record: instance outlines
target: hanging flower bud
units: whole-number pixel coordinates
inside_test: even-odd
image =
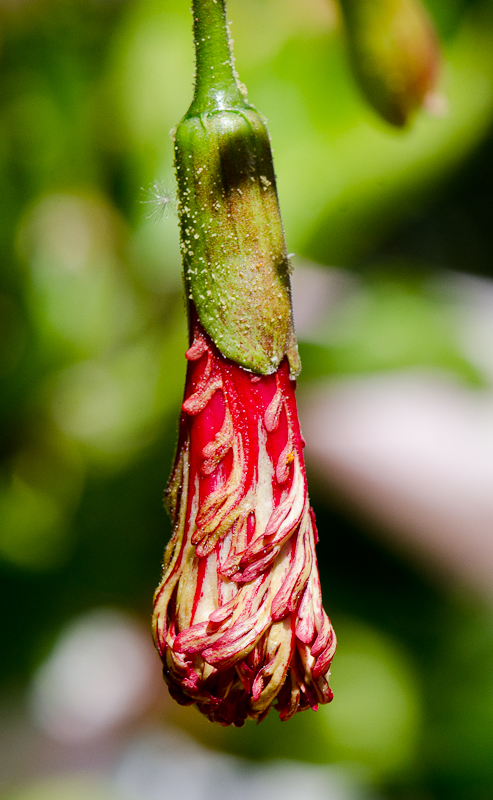
[[[187,290],[196,307],[204,327],[223,354],[250,369],[264,373],[274,372],[287,353],[293,373],[299,372],[299,358],[292,324],[288,258],[278,204],[270,144],[265,124],[254,109],[245,107],[241,97],[241,108],[217,110],[213,113],[189,114],[178,126],[175,137],[175,159],[180,195],[181,244]]]
[[[299,361],[292,321],[288,260],[278,204],[270,144],[264,122],[241,94],[232,70],[223,0],[193,0],[197,70],[194,102],[174,134],[182,249],[190,331],[187,374],[176,459],[166,498],[174,532],[165,553],[162,581],[155,594],[153,625],[156,645],[161,656],[170,693],[180,704],[194,704],[211,719],[225,725],[242,725],[247,718],[261,720],[275,704],[282,718],[333,699],[327,681],[337,639],[322,605],[315,551],[317,536],[313,513],[310,509],[294,390]]]
[[[326,679],[337,641],[322,604],[315,552],[317,533],[309,503],[294,388],[286,358],[275,375],[263,376],[252,374],[222,356],[196,320],[192,345],[186,354],[189,362],[175,467],[167,493],[168,507],[174,523],[174,534],[166,550],[163,580],[155,595],[155,638],[172,696],[182,704],[195,703],[211,720],[226,724],[242,725],[246,718],[261,720],[275,701],[281,719],[288,719],[297,711],[329,702],[333,698]]]
[[[440,61],[439,43],[433,24],[427,12],[419,0],[341,0],[349,50],[355,74],[368,101],[385,120],[397,126],[403,126],[433,91],[437,79]]]

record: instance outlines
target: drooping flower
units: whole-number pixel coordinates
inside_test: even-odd
[[[231,59],[224,0],[192,0],[197,67],[194,101],[174,133],[178,209],[190,333],[187,374],[176,459],[167,492],[167,503],[174,529],[165,553],[162,581],[156,592],[153,622],[155,642],[164,664],[164,676],[173,697],[181,704],[194,704],[213,721],[241,726],[247,718],[261,720],[275,704],[282,718],[333,699],[327,680],[337,640],[323,607],[315,551],[317,532],[308,498],[301,437],[295,401],[295,379],[300,367],[292,320],[289,264],[279,209],[269,136],[263,119],[247,101],[237,82]]]
[[[195,703],[211,720],[226,724],[242,725],[246,718],[262,719],[274,702],[283,721],[296,712],[332,700],[327,678],[336,643],[334,631],[322,605],[315,550],[317,535],[314,516],[309,503],[295,393],[286,358],[274,375],[257,376],[222,356],[195,318],[192,344],[186,354],[189,361],[176,462],[166,497],[175,528],[166,552],[163,579],[155,595],[155,640],[164,664],[164,675],[173,697],[181,704]]]

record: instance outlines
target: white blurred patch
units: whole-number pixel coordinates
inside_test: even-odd
[[[456,331],[464,351],[469,359],[477,366],[491,385],[493,384],[493,281],[488,279],[470,275],[454,274],[448,280],[442,282],[442,287],[455,305],[458,325]]]
[[[404,372],[341,380],[315,390],[302,406],[302,422],[308,457],[321,471],[328,483],[359,509],[365,511],[396,539],[404,541],[434,569],[439,565],[443,573],[455,575],[492,596],[493,552],[493,396],[490,392],[469,389],[448,378],[421,369]]]
[[[484,388],[467,386],[451,375],[431,368],[411,368],[335,379],[303,392],[300,412],[303,431],[307,441],[306,456],[331,488],[356,509],[371,518],[396,541],[401,541],[434,573],[438,567],[443,576],[454,576],[492,598],[493,549],[493,281],[448,272],[436,281],[436,289],[449,304],[455,335],[464,354],[478,369],[488,385]],[[304,270],[300,272],[302,294],[316,296],[314,321],[325,313],[329,315],[338,311],[326,294],[324,301],[323,277]]]
[[[115,775],[115,782],[122,796],[131,800],[162,800],[178,797],[182,800],[250,800],[357,800],[368,800],[369,795],[340,770],[333,768],[285,761],[271,762],[261,766],[255,766],[244,760],[206,750],[185,736],[171,731],[164,735],[160,732],[152,733],[136,741],[124,755]]]
[[[146,709],[153,695],[153,677],[159,672],[149,633],[128,615],[114,610],[98,610],[89,613],[73,622],[61,635],[50,655],[36,672],[31,691],[31,706],[33,715],[39,727],[52,737],[68,743],[79,742],[104,735]]]
[[[325,332],[335,326],[336,316],[343,300],[355,291],[358,286],[358,279],[346,270],[326,267],[306,260],[295,260],[295,267],[291,277],[292,291],[293,314],[296,333],[298,337],[310,340],[319,328],[323,328]]]

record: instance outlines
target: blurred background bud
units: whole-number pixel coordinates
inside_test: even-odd
[[[404,126],[413,113],[425,103],[430,106],[430,111],[439,112],[439,103],[432,98],[440,62],[439,44],[432,22],[420,0],[341,0],[346,29],[348,47],[355,74],[361,88],[368,101],[381,116],[390,123],[397,126]],[[429,105],[426,97],[430,97]]]

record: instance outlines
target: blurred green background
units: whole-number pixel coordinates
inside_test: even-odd
[[[103,607],[128,611],[147,624],[169,526],[161,501],[172,459],[184,371],[185,334],[176,215],[154,221],[148,189],[156,179],[173,190],[171,129],[186,110],[193,91],[193,56],[188,3],[183,0],[0,0],[0,578],[1,618],[0,699],[7,739],[10,719],[24,713],[26,691],[63,630],[87,611]],[[428,0],[445,52],[440,88],[448,102],[443,117],[420,114],[411,128],[397,132],[378,119],[361,98],[348,65],[337,7],[328,0],[229,0],[237,67],[253,103],[268,118],[288,247],[299,258],[352,271],[365,291],[365,308],[341,318],[336,341],[301,342],[305,385],[322,377],[359,375],[420,365],[448,372],[479,393],[486,381],[458,344],[446,298],[434,289],[434,277],[450,270],[493,276],[493,2],[489,0]],[[314,484],[313,498],[320,529],[319,556],[325,603],[341,642],[333,667],[334,704],[281,725],[272,715],[264,723],[237,731],[214,728],[193,709],[179,709],[159,697],[152,713],[215,749],[257,760],[277,758],[343,766],[384,797],[405,800],[486,800],[493,797],[493,613],[479,595],[442,582],[383,545],[371,526],[355,520],[342,503],[332,503]],[[13,774],[0,789],[8,798],[99,798],[98,789],[17,789],[20,779]]]

